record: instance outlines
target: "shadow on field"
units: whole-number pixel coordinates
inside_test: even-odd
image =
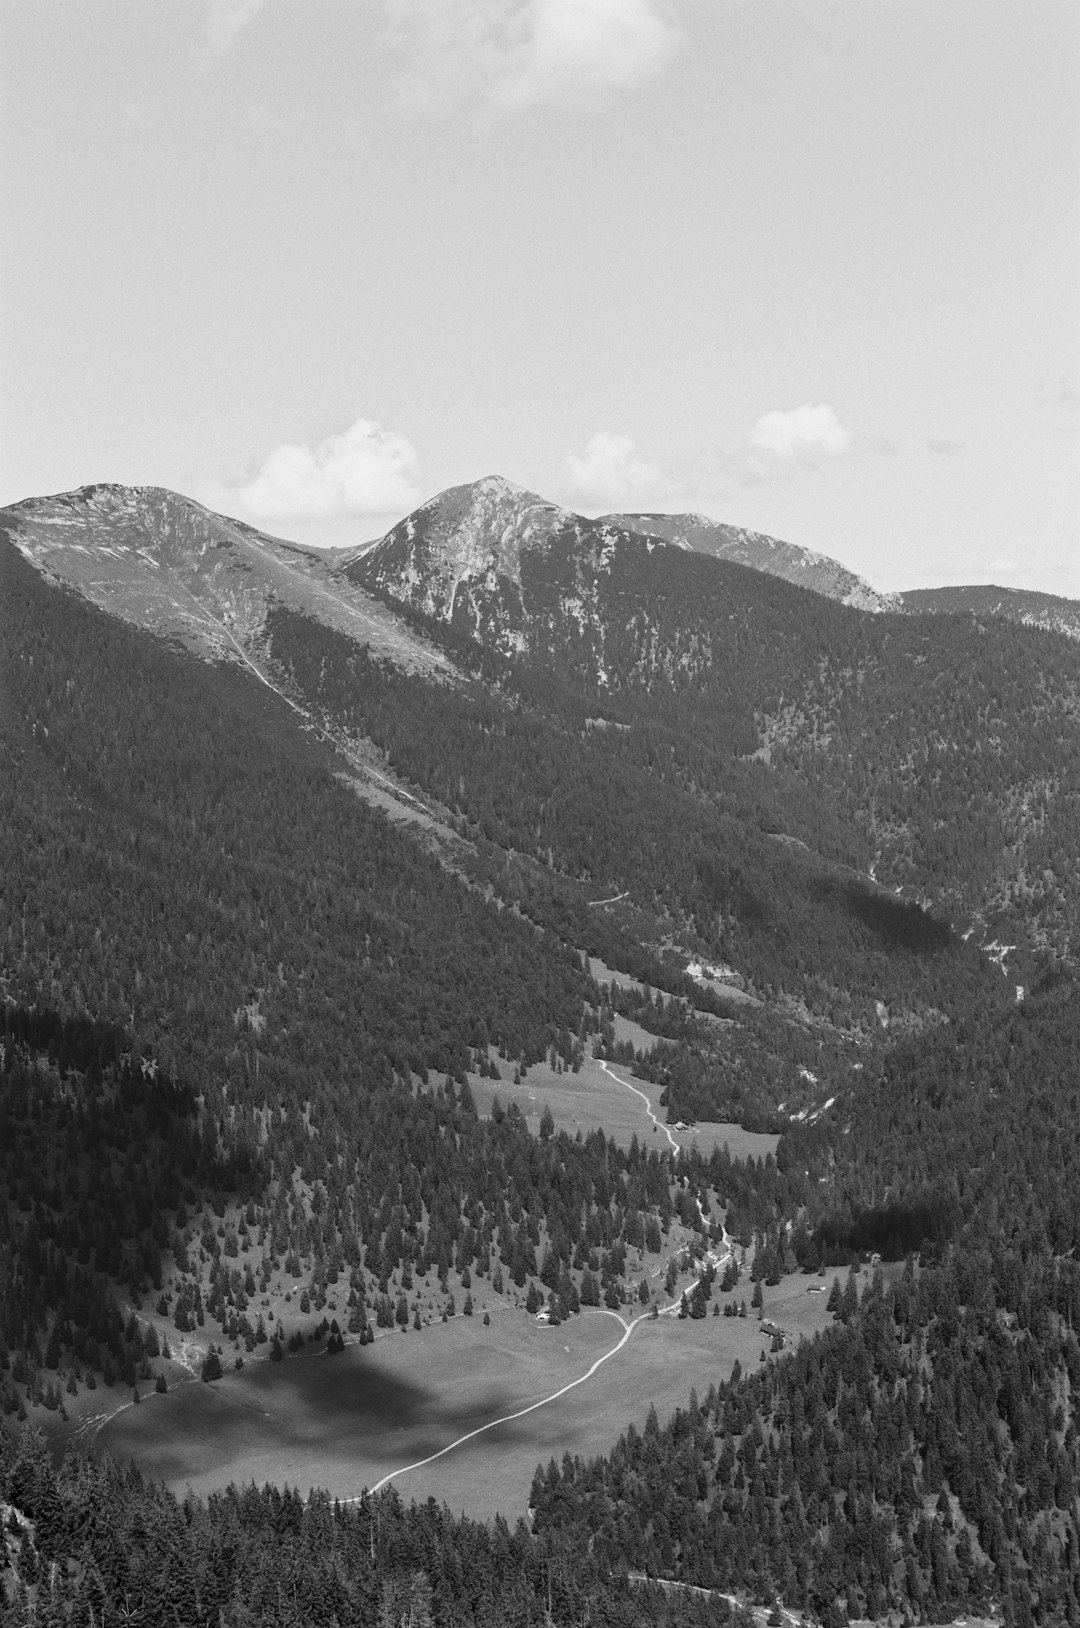
[[[194,1381],[126,1408],[102,1427],[96,1445],[121,1461],[133,1460],[142,1471],[177,1487],[200,1482],[223,1486],[231,1480],[310,1478],[316,1465],[343,1470],[348,1466],[368,1482],[402,1463],[435,1453],[463,1434],[524,1405],[526,1400],[501,1378],[486,1385],[475,1368],[463,1392],[457,1385],[447,1389],[394,1371],[392,1348],[373,1362],[369,1352],[354,1347],[334,1357],[314,1353],[289,1356],[281,1363],[257,1362],[210,1385]],[[491,1446],[513,1447],[519,1431],[512,1425],[493,1432]]]
[[[323,1426],[331,1412],[342,1427],[375,1426],[381,1429],[403,1429],[439,1414],[437,1390],[399,1372],[389,1371],[385,1363],[369,1361],[367,1351],[352,1347],[334,1357],[323,1352],[307,1352],[285,1358],[281,1363],[260,1362],[249,1366],[240,1377],[243,1392],[252,1394],[248,1406],[258,1397],[273,1413],[275,1420],[284,1423],[291,1416],[317,1408]],[[231,1383],[234,1377],[228,1374],[218,1387],[223,1398],[230,1395],[240,1402],[240,1389]]]

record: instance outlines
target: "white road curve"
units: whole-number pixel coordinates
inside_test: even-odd
[[[623,1349],[636,1327],[651,1317],[652,1313],[645,1313],[629,1322],[616,1312],[608,1311],[623,1327],[624,1333],[614,1346],[595,1361],[585,1373],[547,1396],[510,1414],[491,1421],[468,1432],[427,1457],[391,1471],[367,1491],[373,1496],[391,1481],[412,1471],[426,1466],[487,1432],[519,1419],[556,1401],[591,1378],[603,1364]],[[659,1315],[668,1315],[678,1311],[679,1303],[674,1303],[660,1310]],[[344,1503],[358,1502],[365,1494],[340,1501]]]
[[[655,1126],[665,1134],[672,1149],[678,1152],[680,1144],[676,1140],[669,1127],[658,1119],[653,1111],[650,1099],[647,1094],[618,1076],[605,1060],[599,1060],[601,1068],[619,1084],[639,1097],[644,1102],[649,1117]]]

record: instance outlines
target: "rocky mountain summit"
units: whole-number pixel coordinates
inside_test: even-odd
[[[576,626],[585,638],[598,632],[597,585],[618,557],[656,547],[624,527],[588,519],[494,475],[438,494],[391,529],[380,542],[344,566],[350,581],[505,652],[521,652],[534,642],[538,627],[556,620]]]
[[[494,475],[440,493],[404,519],[379,542],[347,563],[348,576],[354,581],[475,636],[497,612],[508,648],[522,649],[522,627],[533,612],[528,585],[538,588],[541,577],[560,578],[571,614],[586,616],[588,576],[609,566],[616,552],[625,553],[632,537],[745,565],[862,610],[877,612],[902,610],[899,595],[883,594],[832,559],[765,535],[718,523],[700,514],[625,513],[586,518]],[[522,564],[531,555],[532,570]]]
[[[836,562],[789,544],[692,515],[617,515],[588,519],[495,475],[441,492],[407,516],[376,542],[356,549],[317,551],[277,538],[165,488],[104,483],[17,503],[3,513],[13,541],[38,569],[99,605],[206,658],[258,664],[269,606],[281,603],[361,641],[400,665],[423,671],[449,671],[447,656],[394,611],[412,611],[509,655],[575,637],[593,648],[600,667],[612,582],[636,579],[657,546],[730,560],[866,611],[900,609],[898,597],[881,595]]]

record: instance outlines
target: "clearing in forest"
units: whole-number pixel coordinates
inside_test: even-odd
[[[256,1362],[212,1385],[193,1382],[119,1413],[100,1431],[99,1444],[181,1492],[189,1485],[198,1493],[251,1480],[325,1489],[347,1499],[484,1425],[551,1395],[584,1373],[622,1338],[626,1324],[602,1311],[588,1311],[549,1327],[508,1306],[497,1310],[486,1328],[480,1318],[455,1318],[419,1333],[389,1334],[367,1347],[351,1346],[335,1357],[310,1351],[280,1363]],[[641,1428],[652,1404],[661,1419],[728,1376],[737,1357],[744,1369],[757,1365],[771,1341],[756,1318],[710,1317],[701,1320],[643,1319],[627,1341],[592,1377],[549,1404],[476,1437],[431,1463],[393,1481],[404,1499],[434,1498],[479,1519],[501,1513],[511,1521],[525,1512],[535,1465],[568,1452],[585,1456],[607,1451],[630,1422]],[[826,1295],[805,1292],[812,1280],[796,1274],[766,1292],[765,1319],[797,1335],[827,1326]]]
[[[706,1157],[726,1144],[734,1158],[763,1157],[777,1148],[778,1135],[745,1131],[738,1124],[702,1121],[682,1132],[670,1126],[671,1138],[653,1124],[639,1091],[646,1096],[662,1127],[667,1111],[659,1105],[661,1087],[635,1077],[624,1064],[609,1064],[606,1069],[598,1059],[586,1057],[578,1072],[555,1072],[548,1063],[534,1064],[516,1086],[510,1078],[498,1082],[470,1073],[469,1083],[479,1112],[488,1115],[495,1095],[505,1109],[512,1101],[518,1106],[532,1132],[537,1133],[544,1106],[550,1106],[556,1129],[584,1135],[601,1128],[619,1147],[628,1148],[634,1134],[647,1150],[671,1151],[671,1140],[684,1149],[698,1148]]]

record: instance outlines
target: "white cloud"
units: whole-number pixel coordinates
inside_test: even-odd
[[[822,403],[766,412],[736,441],[713,445],[697,462],[697,466],[688,478],[690,486],[710,501],[728,500],[738,492],[759,485],[793,479],[838,458],[861,451],[871,451],[880,456],[894,456],[899,450],[899,444],[884,437],[856,437],[842,424],[832,406]]]
[[[599,431],[590,438],[583,456],[569,455],[561,473],[561,487],[569,499],[587,509],[628,511],[664,507],[680,494],[680,485],[666,475],[657,464],[637,457],[636,444],[631,436]]]
[[[851,435],[840,423],[833,409],[824,403],[814,406],[807,404],[788,411],[774,410],[761,417],[748,433],[747,441],[752,450],[783,462],[818,463],[822,458],[837,456],[847,451],[851,443]]]
[[[662,71],[674,53],[681,37],[676,26],[663,12],[666,0],[386,0],[391,26],[391,41],[403,59],[402,89],[407,99],[426,106],[471,100],[494,112],[550,104],[610,89],[630,89]]]
[[[213,53],[224,53],[242,31],[263,8],[266,0],[212,0],[205,24],[205,34],[207,43]]]
[[[951,439],[930,437],[926,439],[925,444],[927,450],[934,455],[946,457],[958,457],[965,451],[964,443]]]
[[[411,509],[420,502],[417,453],[404,437],[366,419],[358,419],[351,427],[320,442],[314,449],[302,444],[285,444],[273,449],[252,479],[233,485],[216,485],[206,491],[207,501],[261,521],[292,519],[324,520],[348,516],[382,516]]]

